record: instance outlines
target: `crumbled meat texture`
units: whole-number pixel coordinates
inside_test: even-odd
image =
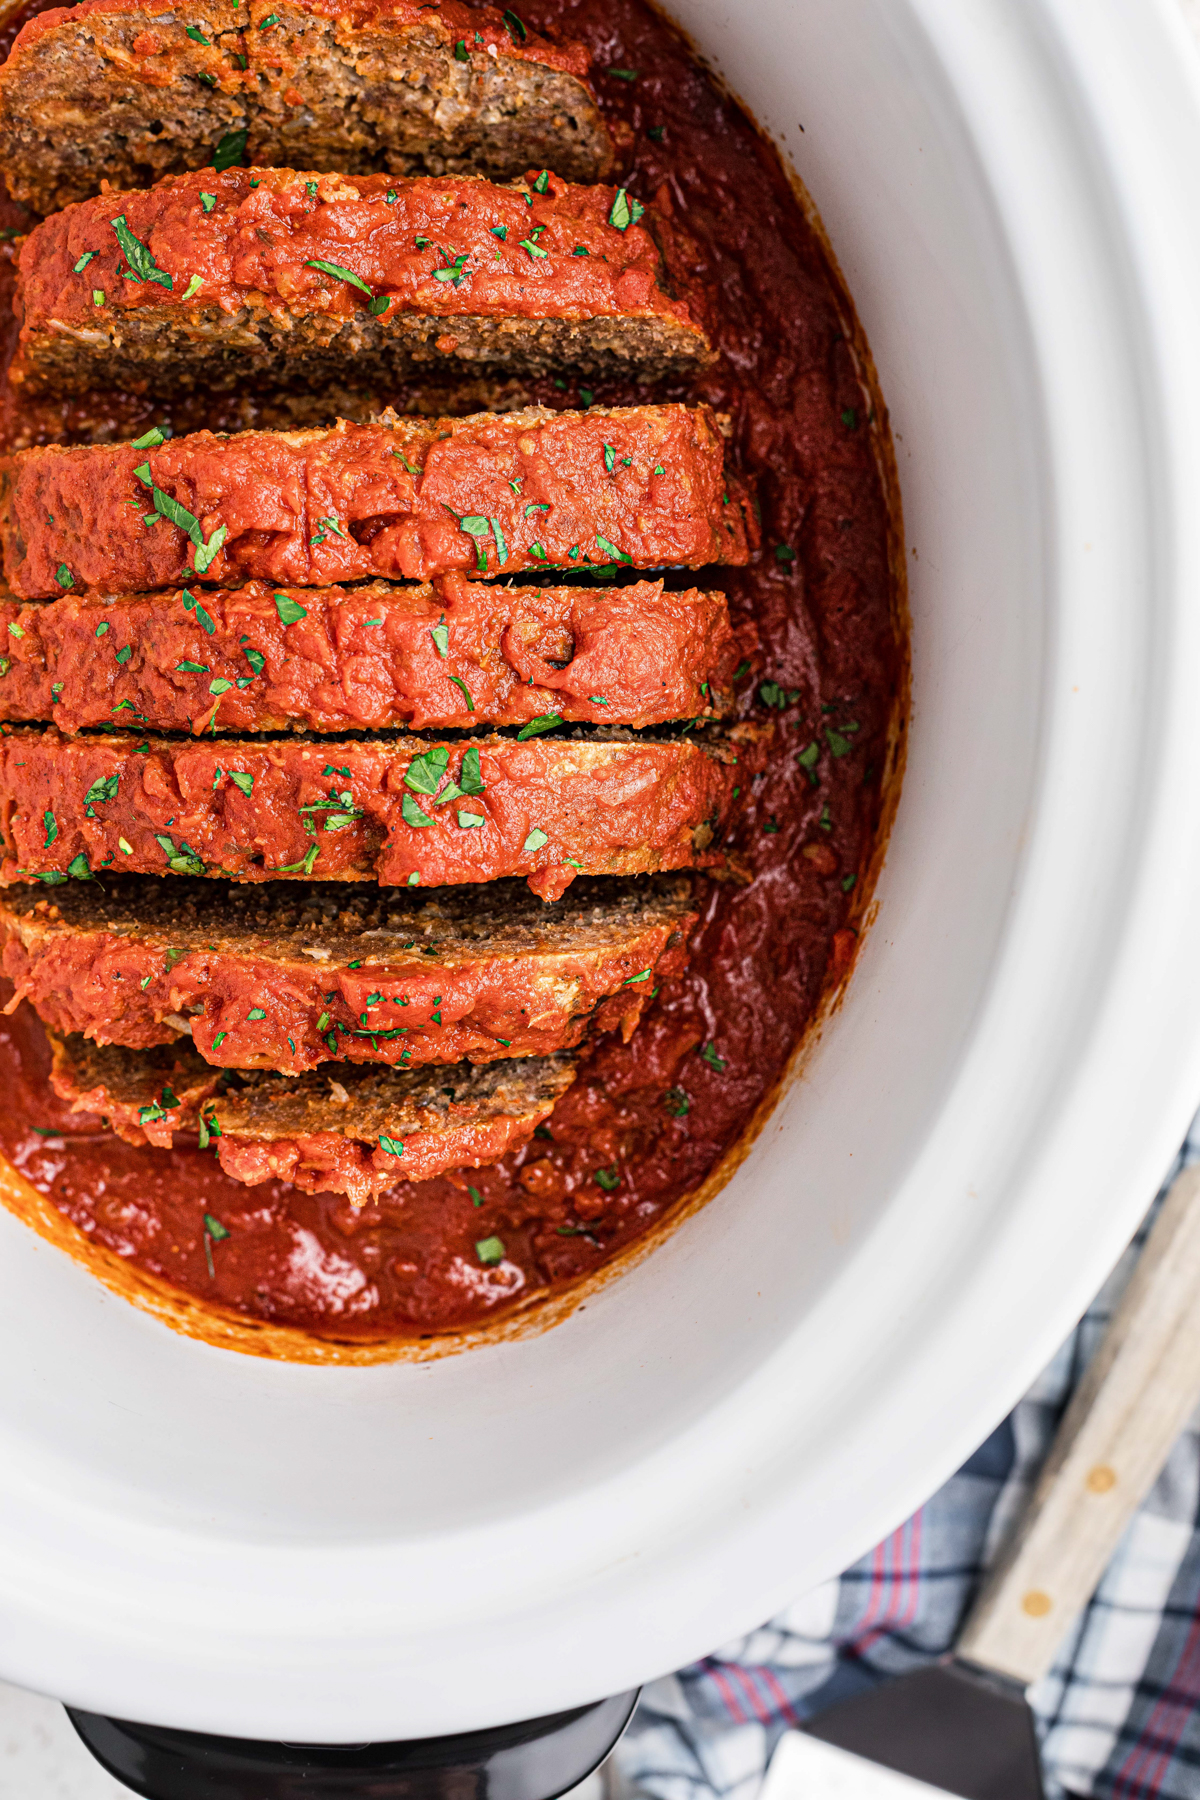
[[[722,593],[665,592],[661,581],[614,588],[505,588],[448,575],[434,585],[408,588],[376,583],[351,589],[285,589],[258,581],[236,591],[190,590],[112,599],[69,593],[54,602],[0,601],[0,631],[7,666],[0,678],[0,720],[52,720],[67,733],[107,724],[126,711],[154,730],[204,733],[216,717],[224,731],[441,729],[516,726],[549,719],[646,727],[677,719],[722,717],[730,708],[734,668],[748,645],[745,632],[733,633]]]
[[[398,175],[469,168],[502,180],[547,164],[572,181],[604,180],[613,162],[613,146],[586,78],[590,58],[579,44],[552,45],[532,32],[510,29],[499,9],[398,0],[361,0],[328,8],[315,0],[250,0],[218,17],[202,0],[85,0],[82,5],[45,12],[24,25],[0,74],[0,157],[12,195],[44,213],[97,193],[102,177],[118,187],[144,186],[174,172],[208,167],[222,138],[245,131],[244,158],[258,164],[363,174],[378,170]]]
[[[96,1046],[80,1036],[53,1039],[52,1086],[76,1111],[99,1112],[126,1141],[170,1146],[175,1130],[198,1131],[212,1143],[226,1173],[250,1184],[282,1177],[305,1189],[346,1192],[359,1205],[401,1179],[427,1179],[451,1169],[482,1166],[527,1140],[575,1078],[571,1057],[527,1058],[483,1067],[455,1066],[411,1072],[330,1062],[298,1077],[266,1072],[221,1077],[191,1051],[140,1051]]]
[[[181,578],[232,587],[250,578],[313,587],[374,577],[420,581],[458,570],[484,575],[619,564],[642,568],[747,563],[760,539],[748,488],[726,469],[721,420],[706,406],[662,405],[556,413],[543,409],[430,420],[387,415],[369,426],[340,421],[333,429],[221,436],[204,431],[141,450],[129,444],[34,448],[0,459],[0,535],[7,583],[22,598],[54,597],[65,590],[146,591],[176,586]],[[163,516],[156,492],[195,524]]]
[[[724,865],[719,828],[760,740],[741,729],[665,739],[614,730],[536,737],[525,742],[498,736],[439,743],[396,735],[356,739],[145,739],[123,734],[66,738],[52,728],[16,727],[0,739],[1,885],[47,874],[86,876],[114,866],[134,873],[204,875],[256,882],[276,877],[374,880],[385,886],[444,886],[521,874],[544,899],[558,899],[577,874],[627,874]]]
[[[186,175],[146,192],[110,193],[57,214],[34,229],[21,250],[16,306],[23,325],[10,379],[32,392],[79,393],[104,384],[170,394],[240,388],[249,379],[317,388],[338,380],[384,382],[410,378],[432,363],[483,365],[499,372],[541,377],[572,366],[589,374],[657,380],[688,375],[712,359],[698,297],[668,280],[658,240],[680,234],[651,208],[640,223],[628,223],[630,202],[611,187],[578,187],[532,173],[545,187],[496,185],[468,176],[390,183],[386,176],[349,180],[288,169]],[[154,259],[146,278],[132,281],[117,216]],[[684,271],[695,259],[675,243],[671,266]]]
[[[612,1030],[628,1039],[660,983],[682,973],[697,915],[684,877],[619,882],[584,879],[553,907],[546,907],[519,882],[501,882],[479,890],[443,890],[431,898],[340,884],[276,883],[256,886],[109,875],[100,883],[9,889],[0,901],[4,973],[54,1031],[139,1049],[172,1044],[186,1031],[206,1065],[303,1071],[338,1056],[360,1063],[417,1066],[548,1054]]]

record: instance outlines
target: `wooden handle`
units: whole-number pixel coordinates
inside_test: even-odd
[[[1028,1685],[1045,1673],[1064,1634],[1093,1593],[1131,1517],[1156,1478],[1174,1442],[1200,1400],[1200,1165],[1184,1170],[1172,1186],[1115,1315],[1066,1412],[1031,1499],[961,1632],[956,1653],[970,1662]]]

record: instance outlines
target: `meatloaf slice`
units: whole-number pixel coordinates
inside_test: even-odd
[[[433,420],[389,414],[376,423],[293,432],[197,433],[162,443],[156,431],[132,444],[37,447],[0,459],[0,532],[6,581],[23,598],[53,597],[66,590],[147,591],[199,579],[234,587],[249,579],[311,587],[371,578],[425,580],[460,569],[490,576],[534,570],[745,564],[759,539],[746,488],[727,472],[720,421],[709,408],[665,405],[555,413],[544,409]]]
[[[204,0],[85,0],[82,5],[45,11],[24,25],[0,74],[0,157],[12,194],[43,213],[98,193],[103,179],[118,187],[142,186],[178,171],[244,162],[364,174],[377,170],[399,175],[467,168],[502,179],[548,163],[572,181],[603,180],[611,166],[614,148],[586,79],[590,57],[581,44],[552,45],[500,9],[413,0],[247,0],[233,9]]]
[[[687,880],[584,881],[554,907],[545,907],[518,882],[444,891],[430,898],[337,884],[276,883],[252,886],[110,874],[99,882],[11,889],[0,899],[4,973],[52,1029],[141,1050],[188,1034],[206,1065],[301,1072],[337,1056],[354,1061],[415,1066],[549,1054],[610,1030],[630,1038],[653,991],[686,966],[688,936],[696,921]]]
[[[733,736],[661,738],[618,732],[514,739],[497,736],[437,743],[420,738],[175,740],[122,734],[65,738],[54,728],[17,727],[0,739],[1,885],[35,877],[87,877],[113,865],[134,873],[224,876],[255,882],[278,877],[375,881],[383,886],[440,887],[523,874],[542,899],[557,899],[577,874],[628,874],[724,864],[719,832],[740,776]]]
[[[0,720],[51,720],[66,732],[107,725],[127,712],[158,730],[255,732],[296,728],[325,731],[541,725],[562,720],[644,727],[683,717],[719,717],[729,709],[739,647],[722,593],[665,592],[661,581],[616,588],[506,588],[453,575],[430,586],[282,589],[257,581],[235,591],[189,589],[113,600],[69,594],[49,603],[0,599]]]
[[[671,290],[659,244],[670,228],[651,208],[642,224],[632,222],[635,203],[623,189],[571,186],[544,170],[517,186],[501,187],[469,175],[391,182],[387,176],[349,178],[284,169],[232,170],[184,175],[144,192],[108,193],[54,215],[30,233],[20,254],[17,303],[21,347],[9,379],[33,392],[72,394],[106,384],[163,394],[238,388],[254,378],[318,388],[331,381],[388,383],[440,362],[541,377],[570,366],[592,373],[648,379],[687,376],[712,358],[695,299]],[[677,250],[671,261],[680,270],[696,259]]]
[[[140,1051],[98,1046],[79,1036],[53,1039],[52,1087],[77,1110],[101,1114],[125,1141],[170,1147],[176,1130],[197,1131],[203,1148],[212,1145],[226,1175],[252,1186],[276,1178],[308,1191],[343,1192],[357,1206],[402,1181],[422,1181],[452,1169],[487,1166],[529,1139],[575,1077],[569,1056],[524,1059],[480,1068],[467,1065],[410,1071],[335,1063],[296,1077],[261,1071],[244,1076],[216,1072],[188,1047]]]

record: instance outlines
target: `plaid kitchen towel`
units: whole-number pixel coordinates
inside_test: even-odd
[[[980,1578],[1030,1490],[1067,1402],[1130,1275],[1148,1220],[1089,1310],[1027,1396],[954,1477],[905,1523],[850,1570],[804,1597],[755,1632],[647,1688],[618,1755],[621,1776],[635,1792],[663,1800],[754,1800],[775,1743],[787,1727],[889,1675],[903,1673],[949,1650]],[[1049,1675],[1028,1694],[1041,1734],[1049,1800],[1071,1794],[1099,1800],[1200,1800],[1200,1413],[1181,1437]],[[1185,1163],[1200,1160],[1199,1114],[1163,1188]]]

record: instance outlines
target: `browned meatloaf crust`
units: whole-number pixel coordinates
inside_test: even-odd
[[[4,973],[52,1029],[139,1049],[165,1044],[188,1032],[205,1063],[224,1067],[308,1070],[332,1057],[416,1067],[428,1063],[485,1062],[576,1047],[586,1036],[618,1029],[627,1041],[654,991],[686,966],[688,936],[696,920],[687,880],[583,881],[552,908],[541,904],[521,882],[442,892],[430,898],[336,884],[279,883],[256,886],[110,875],[101,882],[9,889],[0,901]]]
[[[170,1147],[175,1130],[198,1131],[203,1145],[213,1147],[226,1174],[250,1185],[279,1178],[305,1190],[343,1192],[357,1205],[403,1180],[425,1180],[451,1169],[489,1165],[529,1138],[573,1080],[574,1066],[569,1056],[529,1059],[477,1068],[466,1064],[412,1072],[327,1062],[321,1070],[296,1077],[260,1071],[230,1079],[203,1062],[190,1048],[139,1051],[97,1046],[80,1036],[53,1039],[52,1086],[77,1111],[100,1113],[126,1141]]]
[[[53,728],[16,727],[0,739],[0,885],[49,874],[83,876],[114,866],[135,873],[201,875],[259,882],[277,876],[370,880],[384,886],[441,887],[523,874],[542,899],[558,899],[577,874],[627,874],[724,865],[720,831],[742,773],[732,735],[658,739],[621,732],[537,737],[525,742],[499,736],[440,744],[417,738],[177,740],[120,735],[65,738]]]
[[[16,308],[21,321],[20,350],[9,377],[33,391],[68,394],[107,384],[158,394],[235,388],[256,377],[317,388],[329,381],[388,382],[437,363],[485,365],[498,372],[543,376],[570,366],[592,373],[651,379],[685,376],[712,358],[695,299],[671,287],[658,243],[670,229],[653,209],[637,224],[641,208],[623,189],[570,186],[544,170],[519,186],[501,187],[468,175],[400,181],[269,169],[178,176],[147,192],[107,193],[49,218],[31,233],[21,250]],[[679,271],[695,259],[677,249],[671,264]]]
[[[52,720],[66,733],[110,723],[128,713],[157,730],[248,732],[303,728],[319,732],[373,729],[546,725],[560,720],[644,727],[675,719],[720,716],[728,710],[740,651],[722,593],[665,592],[661,581],[614,588],[506,588],[453,575],[430,586],[399,587],[377,582],[350,589],[282,589],[257,581],[237,590],[183,590],[114,600],[68,594],[53,602],[0,601],[0,720]]]
[[[143,186],[167,174],[209,166],[224,138],[220,161],[402,175],[467,168],[502,179],[547,163],[569,180],[596,181],[609,173],[613,148],[587,80],[589,55],[581,45],[553,46],[498,9],[397,0],[247,0],[237,7],[200,0],[85,0],[81,5],[44,12],[24,25],[0,74],[0,157],[12,194],[43,213],[98,192],[102,178],[119,187]]]
[[[34,448],[0,459],[0,533],[6,582],[22,598],[53,597],[66,590],[149,591],[196,579],[228,587],[252,579],[315,587],[369,578],[424,580],[459,569],[489,575],[619,564],[643,568],[746,563],[758,542],[758,525],[745,487],[726,470],[721,424],[710,408],[664,405],[554,413],[544,409],[433,420],[389,415],[378,423],[293,432],[198,433],[165,442]]]

